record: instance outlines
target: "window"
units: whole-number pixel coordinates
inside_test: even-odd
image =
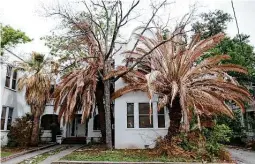
[[[10,81],[11,77],[12,67],[8,65],[7,67],[7,71],[6,76],[5,86],[9,88],[10,86]]]
[[[165,128],[165,113],[164,108],[161,108],[158,112],[158,128]]]
[[[11,125],[12,121],[13,109],[12,107],[4,107],[6,106],[2,107],[1,120],[1,130],[10,130]]]
[[[5,123],[6,111],[7,108],[5,107],[2,108],[1,121],[1,130],[4,130],[5,126]]]
[[[100,130],[100,125],[99,114],[98,114],[94,116],[93,125],[93,130]]]
[[[15,90],[16,90],[17,76],[17,72],[15,69],[14,72],[12,67],[8,65],[7,68],[6,76],[5,87]]]
[[[134,128],[134,103],[127,103],[127,128]]]
[[[17,73],[16,69],[13,73],[12,82],[12,89],[16,90],[16,85],[17,77]]]
[[[247,131],[253,132],[255,129],[255,122],[254,124],[255,116],[255,112],[253,111],[248,112],[246,113],[246,117]]]
[[[149,103],[139,103],[139,128],[153,128],[153,113],[152,113],[151,112],[151,117],[149,113],[150,108]],[[151,118],[151,123],[150,121]],[[153,109],[152,111],[153,112]]]
[[[12,121],[13,110],[14,109],[9,107],[9,109],[7,121],[7,130],[10,130]]]

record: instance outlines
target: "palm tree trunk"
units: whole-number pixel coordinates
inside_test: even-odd
[[[39,116],[34,116],[33,122],[33,126],[31,138],[31,146],[38,146],[39,140],[39,130],[40,116],[38,117]]]
[[[166,140],[167,138],[170,142],[172,139],[172,137],[178,135],[180,132],[180,128],[182,115],[181,111],[180,98],[178,97],[176,97],[173,102],[172,105],[172,107],[170,107],[170,104],[168,108],[169,108],[170,125],[168,129],[168,134],[166,136]]]

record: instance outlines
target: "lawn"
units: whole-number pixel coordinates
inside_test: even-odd
[[[13,152],[1,151],[1,158],[9,156],[13,154]]]
[[[135,150],[114,150],[112,151],[106,150],[102,148],[95,148],[91,149],[87,148],[83,148],[76,151],[62,158],[61,160],[78,161],[106,161],[117,162],[121,161],[126,162],[142,162],[140,161],[147,162],[151,162],[155,161],[164,162],[188,162],[199,161],[194,159],[176,158],[170,158],[166,156],[158,156],[153,153],[153,151],[148,149],[144,150],[139,149]]]
[[[3,147],[5,148],[1,148],[1,158],[2,158],[13,155],[14,154],[21,152],[27,149],[23,148],[13,148]]]

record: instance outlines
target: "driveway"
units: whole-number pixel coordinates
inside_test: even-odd
[[[255,151],[251,151],[242,149],[234,148],[229,148],[227,149],[231,154],[232,158],[239,164],[255,164]]]

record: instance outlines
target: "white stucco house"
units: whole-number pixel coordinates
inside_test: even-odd
[[[16,72],[14,68],[11,64],[13,60],[14,61],[18,61],[19,59],[12,56],[8,56],[9,64],[5,64],[1,61],[1,66],[0,91],[1,95],[0,99],[1,113],[1,146],[6,146],[8,139],[7,135],[9,131],[11,124],[15,119],[15,118],[20,117],[30,112],[30,108],[27,104],[25,100],[25,91],[17,91],[17,81],[23,72]],[[62,122],[56,122],[60,128],[62,132],[62,138],[79,138],[79,140],[83,140],[87,142],[93,138],[97,139],[97,138],[101,137],[101,133],[97,126],[93,126],[93,121],[97,113],[95,113],[93,117],[88,120],[87,124],[81,124],[81,113],[77,113],[76,117],[71,124],[62,125]],[[57,120],[58,113],[53,112],[53,103],[51,102],[46,105],[45,110],[40,120],[40,126],[42,130],[41,141],[47,142],[51,142],[51,132],[50,125],[52,122]],[[6,59],[1,58],[5,61]]]
[[[162,111],[158,114],[157,107],[157,100],[154,96],[153,103],[153,108],[152,123],[149,122],[149,100],[146,94],[142,92],[135,92],[124,95],[114,101],[114,123],[113,127],[114,131],[114,145],[116,149],[131,148],[139,148],[154,147],[156,138],[160,136],[164,136],[167,132],[167,129],[169,125],[169,118],[166,110]],[[20,117],[30,112],[30,108],[26,103],[25,98],[25,91],[17,91],[17,82],[22,73],[23,72],[15,72],[14,66],[11,65],[12,61],[18,61],[19,59],[11,55],[8,55],[9,64],[5,64],[1,63],[1,81],[0,86],[1,100],[0,104],[1,108],[0,110],[1,116],[1,145],[3,146],[7,144],[8,139],[7,135],[9,131],[11,123],[18,117]],[[78,113],[72,123],[66,124],[62,124],[62,121],[57,123],[62,132],[62,137],[67,140],[82,140],[88,143],[92,140],[96,141],[102,136],[97,121],[97,112],[96,110],[86,124],[81,124],[81,113]],[[51,134],[51,130],[50,126],[52,122],[57,120],[58,113],[54,113],[53,108],[53,102],[47,104],[44,112],[40,120],[40,126],[42,130],[41,141],[48,142],[52,141]],[[115,65],[122,65],[123,56],[120,55],[115,58]],[[125,85],[121,79],[115,83],[115,90],[116,90]]]

